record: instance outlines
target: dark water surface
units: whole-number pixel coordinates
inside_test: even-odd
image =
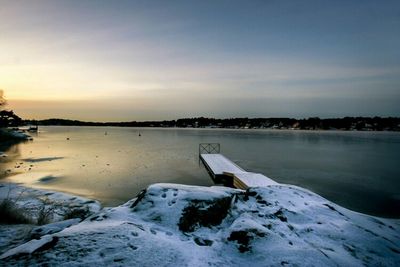
[[[400,134],[383,132],[298,131],[263,130],[186,129],[173,129],[98,127],[54,127],[41,127],[41,132],[34,136],[34,141],[13,146],[4,152],[9,156],[0,160],[0,170],[4,181],[20,182],[30,186],[64,191],[98,199],[105,205],[117,205],[129,200],[149,184],[159,182],[201,185],[213,185],[211,180],[198,159],[198,144],[204,142],[216,142],[221,144],[222,153],[246,170],[262,173],[278,182],[298,185],[309,189],[341,205],[356,211],[387,217],[400,217]]]

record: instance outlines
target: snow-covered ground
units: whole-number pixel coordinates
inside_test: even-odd
[[[33,238],[38,238],[44,235],[58,232],[74,224],[77,224],[82,220],[78,217],[84,217],[99,212],[101,208],[100,202],[93,200],[58,192],[54,192],[45,190],[29,188],[13,183],[0,183],[0,206],[5,201],[9,201],[13,209],[22,212],[22,215],[30,220],[30,224],[19,224],[5,225],[0,224],[0,254]],[[40,226],[37,225],[38,220],[48,224]],[[0,265],[4,262],[0,259]],[[5,218],[0,218],[2,222]]]
[[[305,189],[288,185],[272,185],[260,188],[253,188],[246,191],[222,187],[205,187],[168,184],[156,184],[151,186],[136,198],[123,205],[113,208],[105,208],[76,225],[72,222],[63,222],[72,225],[59,232],[46,234],[39,239],[34,239],[18,246],[10,246],[0,257],[0,265],[15,266],[33,266],[37,265],[66,266],[245,266],[364,266],[400,266],[400,220],[384,219],[360,214],[341,207]]]
[[[98,201],[65,193],[32,188],[13,183],[0,183],[0,201],[4,199],[10,199],[19,208],[25,211],[30,218],[35,222],[38,218],[38,212],[40,209],[52,211],[48,218],[50,222],[56,222],[62,220],[64,217],[66,212],[71,212],[72,210],[85,209],[90,213],[98,212],[102,207]]]

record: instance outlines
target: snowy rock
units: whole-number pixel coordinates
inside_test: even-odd
[[[11,200],[16,207],[25,211],[33,221],[37,220],[40,210],[52,210],[51,215],[48,219],[50,223],[64,220],[64,217],[69,217],[66,219],[77,218],[81,218],[97,212],[101,209],[101,204],[97,201],[64,193],[45,190],[25,187],[14,183],[0,183],[0,201],[7,199]]]
[[[168,184],[156,184],[149,187],[136,198],[118,207],[104,209],[83,221],[52,235],[46,235],[40,240],[7,252],[2,255],[3,261],[6,265],[18,265],[119,266],[239,266],[247,265],[260,266],[294,265],[301,266],[358,266],[367,265],[400,266],[400,221],[369,216],[354,212],[341,207],[309,191],[298,187],[286,185],[271,185],[267,187],[251,188],[246,191],[221,187],[203,187]]]
[[[11,225],[13,226],[1,224],[3,225],[0,225],[0,255],[4,252],[28,241],[27,237],[29,236],[31,231],[34,226],[25,224]],[[1,263],[0,261],[0,265],[1,267]]]
[[[80,218],[76,218],[74,219],[70,219],[58,222],[56,222],[40,226],[33,228],[30,235],[32,239],[38,239],[43,236],[59,232],[66,228],[79,223],[81,220]]]
[[[56,244],[58,240],[58,236],[53,236],[47,235],[40,238],[42,239],[36,240],[36,239],[28,241],[28,242],[10,250],[0,256],[0,259],[4,259],[10,257],[27,254],[30,254],[36,251],[50,248]]]
[[[48,234],[52,234],[78,223],[83,219],[101,210],[101,206],[98,201],[92,200],[63,193],[31,188],[26,187],[11,183],[0,183],[0,203],[8,202],[11,208],[20,214],[20,217],[26,218],[26,220],[12,223],[38,223],[36,222],[49,223],[38,227],[31,224],[6,224],[0,225],[0,254],[18,246],[34,238],[36,239]],[[1,223],[11,223],[11,222],[0,216]],[[2,266],[2,261],[0,261],[0,266]]]

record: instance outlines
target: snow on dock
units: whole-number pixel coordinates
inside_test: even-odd
[[[224,174],[232,177],[233,179],[233,186],[236,188],[243,189],[245,190],[251,187],[262,187],[272,185],[277,185],[278,183],[276,182],[264,175],[259,173],[247,172],[232,173],[228,172],[224,172]]]
[[[227,158],[223,155],[219,153],[207,153],[208,151],[199,150],[202,152],[207,152],[205,153],[200,153],[200,160],[202,161],[210,175],[217,183],[221,183],[241,189],[246,189],[250,187],[258,187],[263,186],[274,185],[279,184],[261,173],[248,172],[243,169]],[[200,144],[201,148],[205,147],[205,144]],[[213,152],[219,152],[219,144],[217,151],[214,150]]]
[[[231,161],[221,154],[201,154],[200,156],[203,162],[203,163],[207,164],[207,166],[214,176],[223,175],[224,175],[224,172],[235,173],[241,172],[245,172],[244,170]]]

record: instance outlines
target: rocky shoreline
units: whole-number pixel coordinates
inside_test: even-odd
[[[7,155],[2,151],[5,151],[11,146],[18,143],[33,140],[33,138],[29,135],[25,133],[9,129],[0,128],[0,157],[7,157]]]

